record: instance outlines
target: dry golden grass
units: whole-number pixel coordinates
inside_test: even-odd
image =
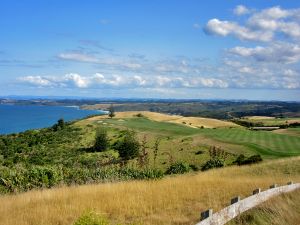
[[[299,137],[300,135],[300,131],[293,130],[287,129],[277,129],[279,130],[274,130],[272,131],[273,133],[282,134],[293,136]]]
[[[260,120],[271,119],[275,119],[275,117],[263,116],[247,116],[243,118],[246,118],[244,119],[255,120]]]
[[[171,115],[160,113],[145,111],[129,111],[125,112],[116,112],[116,114],[115,118],[120,119],[128,118],[132,118],[136,117],[137,114],[141,114],[149,119],[160,122],[168,122],[175,123],[188,126],[191,127],[197,128],[202,126],[206,128],[228,127],[237,127],[238,125],[231,122],[208,118],[194,117],[187,117],[175,115]],[[93,117],[86,120],[90,121],[100,120],[106,118],[107,118],[107,114],[102,116]]]
[[[300,225],[300,189],[293,192],[280,195],[269,200],[259,206],[244,213],[229,223],[228,225],[265,225],[263,224],[281,225],[285,224],[292,225]]]
[[[300,157],[283,160],[270,161],[256,166],[231,167],[210,171],[165,178],[165,179],[154,181],[136,181],[67,187],[63,187],[50,190],[36,191],[15,195],[0,197],[0,225],[26,225],[71,224],[84,212],[89,209],[93,210],[97,213],[103,214],[111,220],[117,222],[126,223],[133,222],[137,224],[192,224],[198,221],[200,212],[208,208],[219,210],[227,205],[231,197],[236,195],[247,196],[257,187],[266,188],[273,183],[284,184],[289,180],[296,182],[300,182]]]

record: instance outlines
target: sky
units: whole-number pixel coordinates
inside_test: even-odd
[[[228,0],[150,0],[87,0],[83,1],[59,0],[0,0],[0,96],[16,95],[47,96],[68,96],[110,98],[161,98],[279,100],[300,101],[300,2],[295,0],[269,1],[253,0],[246,1]]]

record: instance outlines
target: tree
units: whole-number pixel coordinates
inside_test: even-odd
[[[108,115],[111,119],[112,118],[115,116],[115,111],[113,105],[111,104],[108,110],[109,111]]]
[[[54,131],[58,131],[59,130],[64,129],[66,124],[65,125],[64,118],[63,120],[62,118],[58,120],[57,123],[52,126],[52,128]]]
[[[137,139],[134,131],[131,131],[127,130],[124,135],[123,138],[116,143],[115,148],[119,153],[120,157],[126,160],[132,159],[138,156],[139,155],[140,145],[140,144]]]
[[[94,148],[94,152],[95,151],[99,152],[106,151],[109,145],[109,140],[107,134],[107,130],[103,128],[98,128],[96,132]]]

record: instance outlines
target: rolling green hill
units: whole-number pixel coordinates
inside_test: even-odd
[[[169,173],[172,166],[177,168],[175,173],[182,173],[179,171],[199,170],[203,169],[205,164],[214,157],[221,157],[222,165],[229,166],[242,154],[248,157],[259,154],[265,160],[285,157],[300,156],[300,136],[296,133],[291,134],[262,131],[256,131],[248,130],[242,127],[218,127],[227,123],[223,121],[201,119],[201,123],[217,124],[215,128],[199,128],[186,123],[170,122],[170,115],[148,113],[137,115],[133,113],[117,114],[116,118],[110,119],[105,116],[97,116],[67,124],[63,128],[55,127],[28,131],[19,134],[5,135],[0,135],[0,192],[4,193],[25,191],[36,188],[52,187],[62,184],[80,184],[109,181],[116,181],[134,179],[152,179],[160,178]],[[118,142],[124,138],[126,130],[134,130],[137,141],[141,144],[140,153],[136,158],[124,161],[116,148]],[[101,152],[93,150],[96,130],[100,128],[106,130],[108,135],[108,150]],[[189,118],[181,117],[179,121],[196,121]]]

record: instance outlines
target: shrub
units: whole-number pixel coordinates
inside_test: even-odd
[[[119,173],[121,178],[126,179],[140,179],[138,180],[147,179],[158,179],[163,177],[164,175],[164,174],[161,170],[155,169],[146,169],[140,170],[133,168],[122,168],[124,169],[120,169]]]
[[[237,157],[237,159],[232,163],[234,164],[241,165],[252,164],[260,162],[263,160],[260,155],[254,155],[247,158],[242,154]]]
[[[79,218],[75,222],[73,225],[108,225],[110,224],[108,220],[99,215],[94,212],[86,212]]]
[[[108,138],[106,129],[102,128],[98,128],[96,132],[95,142],[93,150],[99,152],[106,151],[109,145],[109,140]]]
[[[201,150],[198,151],[194,154],[196,155],[203,154],[205,152]]]
[[[181,174],[189,172],[191,169],[190,165],[184,162],[176,162],[176,163],[169,165],[171,166],[167,169],[166,173],[169,174]]]
[[[65,128],[66,124],[63,119],[59,119],[56,124],[53,125],[52,128],[55,132],[56,131],[61,130]]]
[[[257,163],[262,161],[262,159],[260,155],[255,155],[251,156],[248,158],[244,160],[243,164],[250,164]]]
[[[234,162],[234,164],[241,165],[242,165],[245,159],[245,156],[242,154],[240,154]]]
[[[140,144],[137,139],[135,133],[135,132],[127,130],[125,133],[124,137],[120,140],[119,139],[115,145],[115,149],[119,152],[120,157],[126,160],[132,159],[138,156],[139,154]]]
[[[203,171],[208,170],[213,168],[217,168],[224,167],[224,161],[218,158],[213,158],[209,160],[202,166],[201,170]]]
[[[144,115],[140,113],[136,114],[136,117],[144,117]]]

